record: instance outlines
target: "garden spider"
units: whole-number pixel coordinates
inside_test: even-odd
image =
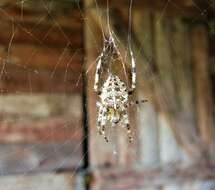
[[[108,143],[108,139],[105,133],[105,128],[108,124],[112,126],[118,125],[123,127],[127,129],[128,137],[130,142],[132,141],[132,137],[130,128],[128,112],[128,107],[134,104],[133,102],[129,100],[129,95],[133,95],[132,94],[136,87],[136,64],[133,55],[132,51],[130,52],[131,58],[131,88],[129,89],[123,81],[116,75],[111,72],[111,70],[108,70],[108,75],[106,80],[99,89],[99,84],[102,72],[102,67],[107,67],[111,64],[117,59],[122,61],[122,57],[118,48],[112,35],[111,35],[105,39],[103,50],[97,60],[97,64],[95,76],[94,87],[94,91],[97,92],[100,99],[96,104],[99,110],[98,111],[97,127],[100,134],[104,136],[104,138]],[[140,102],[136,101],[135,103],[137,104]],[[145,102],[146,100],[140,101]]]

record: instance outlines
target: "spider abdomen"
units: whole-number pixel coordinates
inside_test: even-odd
[[[127,90],[125,85],[123,81],[120,80],[118,76],[111,74],[110,74],[107,79],[103,85],[101,89],[100,100],[101,98],[101,106],[100,110],[106,110],[105,112],[101,113],[101,117],[103,117],[106,122],[105,123],[106,125],[108,121],[111,125],[121,124],[119,125],[124,125],[125,123],[125,118],[127,118],[127,112],[128,96]]]
[[[121,102],[122,101],[127,101],[128,99],[128,95],[126,87],[124,82],[120,80],[118,76],[114,75],[111,74],[103,85],[101,91],[101,96],[100,94],[101,101],[103,101],[105,103],[111,102],[111,101],[115,103],[116,104]]]

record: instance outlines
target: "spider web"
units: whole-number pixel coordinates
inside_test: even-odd
[[[13,17],[4,9],[8,8],[2,7],[0,9],[1,14],[5,17],[5,20],[9,20],[11,24],[10,39],[7,46],[7,54],[2,60],[0,77],[2,81],[9,71],[8,68],[13,60],[11,49],[12,49],[14,42],[14,37],[17,33],[17,27],[39,44],[40,47],[48,47],[45,41],[47,37],[52,31],[53,27],[58,28],[60,35],[61,33],[67,42],[55,63],[52,63],[54,67],[50,70],[48,79],[52,81],[65,60],[64,57],[68,56],[68,52],[71,49],[72,43],[59,22],[53,15],[52,10],[52,5],[55,1],[44,2],[46,1],[40,1],[43,3],[43,7],[46,11],[46,15],[41,15],[30,29],[26,29],[22,22],[25,18],[24,7],[33,1],[28,0],[16,1],[17,5],[21,4],[21,9],[20,18]],[[59,142],[55,142],[50,139],[55,139],[51,126],[49,133],[41,140],[36,140],[36,142],[25,143],[21,151],[24,153],[32,152],[39,154],[39,158],[35,155],[30,156],[34,164],[32,164],[32,168],[26,168],[26,163],[19,162],[17,166],[18,170],[12,171],[12,174],[19,174],[19,176],[26,176],[30,173],[37,172],[38,163],[42,160],[49,160],[55,155],[59,156],[61,149],[67,145],[71,144],[71,140],[67,139]],[[32,84],[32,76],[36,75],[40,76],[41,72],[39,66],[31,68],[31,64],[38,52],[38,48],[35,46],[30,55],[26,53],[26,62],[21,64],[15,62],[16,66],[24,70],[28,76],[25,82],[29,88],[29,92],[23,92],[26,97],[33,95],[38,96]],[[85,134],[82,138],[72,150],[64,152],[65,158],[62,158],[58,164],[58,166],[54,168],[55,171],[62,170],[66,170],[71,167],[75,174],[82,166],[87,152],[83,152],[81,159],[77,162],[77,166],[69,166],[68,161],[69,156],[77,155],[82,150],[83,142],[87,137]],[[64,76],[61,83],[69,83],[71,71],[72,62],[75,56],[83,50],[77,49],[70,55],[65,67]],[[19,154],[20,149],[16,150],[16,145],[19,145],[19,139],[18,143],[14,144],[14,149],[13,144],[6,146],[6,150],[1,147],[1,148],[4,153],[1,157],[1,160],[10,159]],[[41,39],[36,37],[34,33],[35,29],[46,22],[48,16],[52,25]],[[65,123],[59,123],[58,128],[59,132],[63,131],[67,132],[74,120],[70,123],[67,116]],[[21,112],[21,119],[19,115],[8,119],[7,114],[4,114],[2,119],[11,122],[22,121],[24,126],[26,121],[23,117]],[[33,113],[33,120],[42,122],[46,122],[46,119],[41,118],[43,113],[37,113],[36,116],[33,112],[29,113],[24,112],[27,117]],[[23,93],[14,89],[15,93],[9,94],[3,90],[1,91],[2,97],[9,97],[8,104],[10,101],[10,97],[17,95],[18,96]],[[80,134],[80,124],[73,127],[73,131],[74,133],[72,138],[79,138]],[[0,172],[1,176],[10,174],[11,171],[7,171],[1,163]],[[45,92],[45,96],[58,96],[51,88]],[[47,153],[34,152],[38,148],[45,147],[48,143]],[[4,113],[8,111],[7,106],[1,101],[1,109]],[[66,89],[63,89],[64,92],[59,95],[61,101],[63,96],[68,97]],[[73,95],[74,101],[81,102],[81,93],[78,99],[76,94]],[[81,84],[82,83],[72,86],[76,86],[76,88],[80,88]],[[81,112],[82,108],[80,106],[76,112]],[[49,169],[44,169],[40,170],[50,172]],[[70,178],[74,177],[72,172]],[[35,109],[38,109],[37,105],[35,105]],[[39,97],[44,95],[38,94]],[[58,118],[57,120],[53,122],[58,122]],[[76,117],[76,119],[82,119]],[[47,143],[46,139],[49,139]],[[26,103],[29,104],[28,100]],[[9,146],[13,147],[9,148]]]
[[[0,79],[2,80],[3,76],[8,73],[7,68],[11,61],[11,50],[13,46],[14,42],[14,37],[16,34],[16,27],[21,29],[30,36],[42,46],[46,46],[44,41],[48,34],[52,32],[52,28],[46,32],[43,38],[39,39],[34,35],[34,31],[41,23],[45,22],[48,16],[51,21],[53,27],[57,27],[66,40],[66,43],[59,56],[49,74],[50,79],[54,78],[63,60],[68,49],[72,46],[72,42],[67,35],[63,30],[61,25],[52,14],[51,10],[52,4],[56,2],[52,0],[48,2],[42,1],[44,8],[47,14],[39,18],[34,26],[29,31],[24,27],[21,22],[16,22],[16,19],[12,16],[8,14],[4,7],[0,7],[0,11],[11,23],[10,39],[7,46],[6,51],[7,54],[5,59],[0,61],[2,62],[0,73]],[[28,81],[25,81],[29,88],[29,94],[33,94],[32,75],[39,75],[41,71],[39,69],[35,68],[32,70],[30,66],[34,58],[37,53],[38,53],[36,48],[31,55],[26,55],[27,59],[26,64],[22,65],[17,64],[18,67],[24,68],[28,76]],[[69,81],[68,76],[71,72],[69,74],[74,57],[83,49],[76,49],[67,61],[64,73],[64,78],[59,82],[63,84]],[[83,74],[87,77],[89,71],[95,67],[96,61],[87,68],[85,73],[79,73],[78,77],[74,85],[75,87],[80,88]],[[85,134],[80,141],[72,151],[68,153],[68,155],[75,154],[82,149],[83,143],[88,136],[88,134]],[[165,1],[160,15],[157,20],[157,23],[159,23],[165,14],[167,8],[170,3],[175,4],[170,0]],[[74,173],[80,169],[85,159],[88,154],[88,150],[82,150],[84,151],[81,158],[78,163],[77,167],[73,168]],[[25,5],[31,0],[21,0],[16,3],[21,5],[20,19],[23,20],[25,16],[24,11]],[[101,18],[102,16],[98,10],[100,5],[95,0],[97,12],[100,21],[101,29],[101,35],[104,35],[104,27],[102,24]],[[132,21],[130,19],[128,25],[130,29],[128,28],[128,46],[131,46],[132,42],[132,33],[130,30],[132,25]],[[58,152],[65,144],[69,144],[71,140],[66,140],[62,142],[62,146],[55,147],[54,141],[52,147],[54,152]],[[153,73],[152,69],[148,69],[146,75],[151,75],[155,83],[159,82],[159,78],[155,77]],[[65,169],[64,165],[67,161],[67,157],[58,164],[58,167],[54,169],[57,170]],[[60,130],[65,130],[70,127],[70,122],[68,119],[65,124],[59,126]],[[1,158],[6,157],[13,155],[15,156],[18,152],[11,150],[13,151],[7,152],[1,156]],[[203,10],[194,2],[193,2],[200,15],[204,15],[207,10]],[[77,2],[77,9],[80,13],[84,21],[89,18],[85,18],[83,12],[80,7],[79,2]],[[36,166],[19,175],[26,176],[33,171],[38,166]],[[113,154],[117,160],[117,149],[116,145],[112,144]],[[25,150],[28,151],[35,148],[39,142],[30,145]],[[138,51],[134,52],[136,57],[144,50],[140,46]],[[7,174],[4,168],[0,169],[1,176]],[[95,42],[95,47],[99,52],[101,49],[99,44]],[[149,57],[146,63],[146,67],[151,68],[148,64],[150,64],[150,59],[154,59]],[[74,129],[74,136],[76,135],[76,131],[80,130],[78,124]],[[51,130],[46,138],[49,139],[54,134]],[[45,94],[52,96],[55,93],[51,90]],[[134,136],[138,136],[138,132],[137,129],[133,129],[135,134]],[[169,104],[168,100],[162,104],[164,107]],[[127,8],[131,10],[133,4],[129,4]],[[124,72],[127,78],[129,78],[128,72]],[[103,138],[97,134],[94,138]],[[43,155],[44,158],[51,156],[47,154]],[[3,90],[2,92],[2,96],[7,96]],[[19,96],[20,92],[12,93]],[[131,51],[132,47],[129,47],[127,51]],[[137,112],[139,112],[141,108],[137,107]],[[67,91],[61,94],[67,95]],[[128,147],[127,152],[132,151]],[[148,34],[145,34],[145,38],[147,38]],[[112,11],[108,8],[107,12]],[[74,177],[72,173],[70,178]],[[77,73],[77,70],[72,72]],[[104,141],[104,147],[106,144]],[[163,99],[168,99],[167,97]],[[183,11],[180,12],[183,14]],[[109,21],[109,17],[107,20]]]

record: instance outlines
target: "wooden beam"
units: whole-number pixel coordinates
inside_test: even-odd
[[[76,69],[76,71],[71,68],[68,71],[64,68],[59,68],[55,71],[52,69],[28,68],[22,67],[15,65],[6,65],[4,72],[1,76],[0,89],[2,94],[9,93],[21,93],[28,92],[26,93],[38,92],[42,93],[43,92],[49,92],[47,93],[53,92],[57,93],[80,92],[81,90],[81,80],[79,83],[79,79],[81,75]],[[78,70],[81,71],[80,67]]]
[[[211,86],[209,76],[210,78],[209,67],[208,42],[207,36],[207,32],[206,28],[202,25],[197,25],[199,26],[194,26],[194,28],[192,28],[191,36],[192,44],[192,53],[193,69],[195,85],[195,99],[196,105],[197,123],[201,138],[205,144],[205,152],[207,148],[208,149],[214,137],[213,122],[212,117],[213,119],[213,110],[211,106],[212,104]]]
[[[44,7],[43,11],[36,10],[33,6],[31,10],[27,7],[21,7],[21,4],[17,4],[17,2],[13,2],[16,4],[14,6],[10,5],[11,6],[3,6],[0,10],[0,17],[2,21],[12,21],[16,22],[20,24],[27,23],[35,23],[35,27],[40,25],[44,26],[52,24],[58,24],[63,28],[77,28],[82,26],[81,18],[82,20],[80,10],[71,8],[67,11],[58,12],[58,11],[54,12],[54,10],[48,10],[50,9]],[[30,1],[25,1],[24,4],[25,5]]]
[[[12,94],[4,96],[0,96],[0,143],[23,143],[44,142],[53,141],[74,140],[81,141],[82,135],[81,124],[82,126],[82,111],[81,98],[79,94],[68,95],[52,94],[47,95],[43,94]]]
[[[197,178],[202,179],[201,183],[213,182],[211,185],[214,185],[214,181],[215,177],[214,173],[214,169],[210,167],[204,167],[200,165],[196,165],[185,168],[180,169],[173,166],[171,168],[161,169],[152,169],[146,170],[146,169],[138,171],[134,169],[122,168],[124,167],[118,168],[100,168],[101,172],[100,176],[93,181],[98,182],[100,187],[103,187],[104,190],[108,190],[115,189],[113,190],[130,189],[140,189],[144,188],[145,189],[149,188],[156,189],[160,189],[160,186],[164,188],[177,183],[177,187],[181,187],[187,183],[189,188],[193,185],[190,184],[195,184]]]
[[[68,170],[72,170],[72,169],[76,170],[81,167],[82,163],[82,151],[81,142],[75,141],[60,141],[58,142],[43,143],[25,144],[1,144],[0,149],[2,153],[0,157],[0,169],[1,175],[21,174],[26,173],[45,172],[63,170],[67,169]]]
[[[202,147],[199,142],[199,138],[196,132],[194,104],[194,91],[191,66],[191,59],[192,55],[190,51],[189,34],[188,27],[181,18],[171,18],[164,17],[158,21],[161,15],[157,14],[154,21],[155,31],[155,60],[157,71],[158,71],[154,81],[154,87],[157,101],[159,104],[160,115],[162,128],[161,129],[162,135],[161,142],[163,146],[163,156],[173,161],[177,160],[174,156],[178,156],[178,161],[182,159],[184,163],[189,163],[190,158],[194,159],[200,158]],[[170,143],[173,149],[168,149]],[[170,155],[166,157],[168,150]],[[165,144],[168,139],[169,143],[165,145]],[[187,160],[183,158],[188,157],[189,159]],[[185,152],[181,151],[185,149]],[[185,153],[185,156],[182,154]]]
[[[49,69],[54,71],[56,69],[57,71],[60,67],[60,69],[71,70],[76,70],[79,74],[81,71],[82,55],[82,50],[78,49],[72,49],[68,46],[63,47],[53,48],[43,46],[39,46],[32,44],[18,44],[14,43],[9,49],[9,50],[4,46],[0,46],[0,67],[2,67],[2,65],[7,64],[4,66],[10,65],[19,66],[27,69],[28,68],[35,69],[33,70],[40,69]]]
[[[113,164],[114,160],[111,148],[112,148],[111,143],[106,143],[103,137],[99,135],[96,125],[97,116],[96,99],[96,94],[93,90],[93,86],[96,66],[95,61],[99,53],[98,53],[102,48],[102,36],[100,28],[97,25],[95,21],[95,14],[96,14],[95,10],[86,9],[85,16],[89,19],[85,20],[84,30],[86,59],[84,70],[84,74],[90,67],[90,69],[86,76],[87,81],[86,85],[87,89],[86,90],[88,103],[87,107],[88,113],[89,147],[90,153],[90,162],[91,166],[103,165],[108,163],[109,164]],[[92,0],[84,0],[84,6],[87,7],[94,1]],[[100,156],[98,156],[97,152],[101,152]]]
[[[0,189],[4,189],[17,190],[26,190],[24,189],[33,190],[39,189],[41,190],[54,189],[73,190],[77,189],[77,184],[79,188],[83,188],[83,184],[78,184],[78,180],[82,178],[79,176],[74,172],[64,172],[59,174],[49,173],[37,174],[29,175],[25,174],[13,176],[7,176],[1,177],[0,182]]]
[[[153,45],[154,30],[153,25],[153,15],[148,11],[144,11],[144,12],[139,9],[134,9],[132,21],[133,25],[132,42],[139,42],[140,48],[136,48],[134,52],[137,66],[137,94],[138,99],[147,99],[148,103],[138,106],[137,118],[138,122],[137,127],[139,135],[138,141],[139,145],[138,149],[139,153],[138,157],[140,162],[143,164],[144,168],[155,168],[160,166],[159,145],[159,129],[157,113],[156,107],[154,104],[154,102],[152,82],[149,76],[153,71],[149,71],[149,67],[151,68],[153,67],[152,63],[154,58]],[[133,47],[138,45],[133,43],[132,43]],[[145,56],[143,56],[143,51],[144,53]]]
[[[138,9],[147,10],[152,12],[157,11],[170,16],[171,15],[179,16],[180,15],[186,17],[194,17],[192,16],[198,17],[196,16],[202,17],[201,14],[201,12],[191,0],[186,1],[184,0],[183,1],[177,0],[166,1],[160,0],[154,0],[153,2],[148,0],[141,0],[143,1],[134,0],[133,3],[133,8]],[[130,2],[130,0],[126,0],[118,1],[110,0],[110,2],[109,3],[111,8],[119,8],[128,9]],[[105,0],[101,0],[103,1],[99,1],[99,5],[103,7],[106,7],[107,3],[107,1]],[[95,5],[92,1],[92,4],[88,7],[95,7]]]
[[[31,22],[16,22],[12,19],[10,22],[6,21],[2,21],[0,26],[1,32],[0,40],[1,44],[8,45],[13,35],[12,43],[33,44],[48,46],[65,46],[68,44],[72,47],[77,49],[81,47],[82,40],[80,34],[81,26],[74,28],[64,28],[60,26],[53,23],[49,25],[45,24],[46,25],[42,24],[37,25],[37,23]],[[15,28],[14,33],[13,30],[12,32],[13,24]]]
[[[67,12],[73,8],[75,7],[76,8],[78,3],[80,3],[80,0],[62,0],[59,2],[58,0],[54,0],[50,2],[49,0],[39,0],[36,2],[33,0],[23,1],[21,0],[19,1],[8,0],[6,1],[1,2],[0,6],[1,8],[10,7],[12,6],[21,9],[32,11],[40,11],[40,12],[44,11],[46,12],[48,8],[51,11],[59,12],[59,11],[63,13],[64,12],[66,11]]]
[[[54,118],[41,119],[38,121],[1,121],[0,124],[0,142],[3,143],[25,143],[42,142],[46,143],[52,141],[67,141],[74,140],[81,141],[82,136],[82,132],[78,129],[81,128],[81,123],[80,119],[78,120],[71,119],[60,117],[52,117]],[[4,114],[3,116],[0,117],[4,117]]]

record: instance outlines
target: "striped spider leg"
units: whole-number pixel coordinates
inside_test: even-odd
[[[104,45],[103,49],[101,53],[97,59],[97,63],[95,76],[94,87],[94,91],[99,93],[98,88],[99,88],[99,84],[100,76],[102,73],[102,69],[103,67],[107,67],[107,65],[111,60],[114,56],[118,56],[119,55],[119,51],[117,51],[117,50],[114,39],[111,34],[110,36],[105,38]]]
[[[136,62],[134,57],[133,52],[134,51],[130,50],[131,62],[131,79],[132,77],[131,82],[131,88],[130,93],[134,91],[136,87]]]

